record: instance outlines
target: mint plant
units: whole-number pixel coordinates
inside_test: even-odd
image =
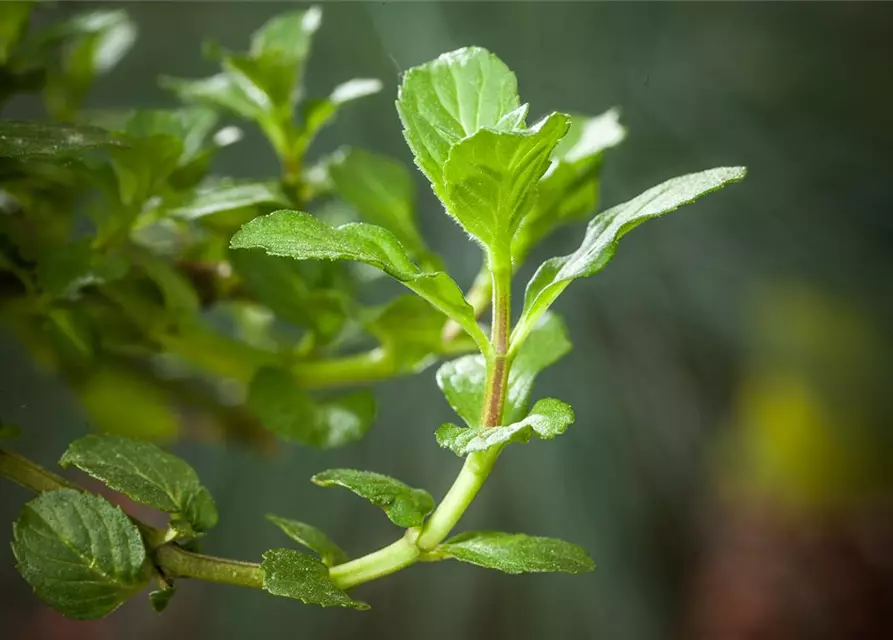
[[[452,532],[509,445],[562,436],[575,421],[571,406],[556,398],[533,399],[534,379],[571,349],[564,323],[550,308],[573,281],[600,272],[614,256],[619,240],[633,228],[745,177],[743,167],[716,168],[675,178],[594,216],[575,252],[543,262],[527,284],[519,316],[512,315],[513,276],[535,245],[559,226],[580,219],[595,206],[602,153],[625,137],[616,110],[594,118],[552,112],[528,126],[528,105],[520,102],[515,75],[499,58],[483,49],[469,46],[405,72],[396,104],[409,149],[444,209],[483,250],[482,270],[466,295],[415,227],[412,180],[396,162],[356,150],[343,150],[308,168],[303,156],[317,129],[347,100],[372,90],[369,80],[340,87],[326,100],[300,102],[299,76],[320,13],[312,10],[274,19],[255,35],[249,54],[235,54],[211,47],[223,71],[199,81],[164,80],[180,97],[257,122],[282,160],[283,178],[275,185],[193,182],[194,163],[210,151],[197,142],[189,155],[158,133],[161,126],[182,126],[183,118],[136,117],[122,139],[97,130],[44,125],[4,124],[3,153],[24,149],[15,159],[73,157],[88,166],[91,149],[107,149],[113,162],[107,185],[123,217],[97,217],[98,237],[80,248],[62,272],[80,274],[67,280],[51,270],[60,293],[99,286],[100,294],[151,321],[145,329],[164,349],[185,351],[218,372],[228,371],[247,385],[246,410],[279,435],[324,448],[343,444],[363,433],[372,410],[364,392],[318,400],[300,389],[361,382],[419,370],[446,354],[462,354],[438,367],[435,379],[461,422],[434,429],[436,444],[465,459],[454,483],[438,503],[430,493],[375,471],[334,468],[312,477],[318,486],[344,488],[379,508],[403,532],[391,545],[353,559],[323,532],[288,513],[268,517],[289,539],[312,553],[291,548],[269,549],[258,564],[208,556],[196,549],[219,519],[214,501],[189,465],[156,445],[117,435],[89,435],[71,444],[59,464],[78,469],[135,501],[171,515],[165,529],[151,528],[99,497],[15,454],[0,450],[0,474],[41,494],[25,506],[13,529],[13,550],[20,572],[41,599],[67,616],[86,619],[104,616],[154,581],[151,603],[159,611],[170,604],[177,581],[188,578],[255,588],[310,604],[366,609],[348,590],[420,562],[455,560],[509,573],[591,571],[595,564],[583,548],[555,538],[490,531]],[[161,223],[187,234],[193,223],[226,212],[240,212],[207,234],[216,239],[239,221],[225,258],[260,302],[308,331],[284,353],[263,351],[239,341],[191,333],[198,305],[182,272],[133,241],[139,230]],[[344,287],[345,263],[363,263],[402,283],[411,293],[377,309],[362,308]],[[127,278],[116,259],[140,269],[159,289],[166,313],[155,320],[138,294],[119,284]],[[354,205],[370,222],[333,223],[327,215],[302,210],[329,192]],[[379,341],[372,350],[329,355],[348,344],[349,325],[359,326]],[[22,252],[8,263],[26,289],[44,290],[31,278]],[[291,205],[241,223],[240,215],[254,204]],[[219,259],[226,248],[202,235],[195,245]],[[226,295],[227,283],[215,282],[214,291]],[[490,306],[488,327],[477,319]],[[112,252],[121,240],[126,256]]]

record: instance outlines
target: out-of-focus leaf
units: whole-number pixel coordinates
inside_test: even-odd
[[[59,464],[63,467],[74,466],[139,503],[173,514],[181,514],[197,532],[212,528],[217,523],[218,513],[213,499],[191,466],[180,458],[164,451],[154,444],[111,435],[88,435],[72,443],[60,459]]]
[[[324,533],[315,527],[302,522],[273,515],[267,515],[267,519],[277,526],[293,540],[319,554],[324,564],[331,566],[347,562],[348,558],[347,554]]]
[[[356,441],[363,437],[370,427],[375,416],[375,404],[373,395],[367,391],[359,391],[323,400],[315,400],[298,387],[293,377],[286,371],[272,367],[265,367],[260,369],[250,383],[247,404],[249,409],[258,416],[264,426],[285,439],[323,449],[339,447]]]
[[[329,165],[329,172],[338,195],[346,201],[370,222],[389,229],[410,253],[417,255],[427,250],[418,230],[415,211],[415,186],[412,176],[406,167],[389,157],[354,148],[341,151]]]
[[[378,473],[349,469],[331,469],[315,475],[311,480],[316,484],[324,487],[339,486],[345,488],[384,510],[388,518],[396,525],[406,528],[421,525],[427,515],[435,508],[434,500],[427,491],[413,488],[394,478]]]
[[[597,215],[590,223],[581,246],[573,253],[567,256],[552,258],[541,265],[528,284],[525,295],[524,307],[520,321],[513,331],[512,340],[522,339],[554,301],[574,279],[590,276],[601,270],[613,257],[619,240],[627,233],[645,221],[676,210],[681,206],[732,183],[742,180],[746,173],[745,167],[722,167],[674,178],[648,190],[632,200],[614,207]]]
[[[327,98],[306,100],[301,107],[301,128],[294,146],[295,153],[303,153],[321,129],[332,121],[342,106],[348,103],[364,97],[378,93],[382,87],[382,83],[378,79],[364,78],[355,78],[337,86]]]
[[[86,620],[100,618],[112,612],[147,584],[151,572],[140,531],[119,507],[114,506],[101,497],[70,489],[60,489],[43,494],[26,504],[13,526],[12,548],[19,571],[41,600],[67,617]]]
[[[149,598],[152,609],[158,613],[163,612],[168,606],[176,591],[174,585],[170,584],[161,589],[154,590],[149,593]]]
[[[185,197],[177,200],[165,211],[168,215],[185,220],[193,220],[207,216],[240,209],[256,207],[260,205],[287,205],[288,199],[277,182],[251,182],[223,181],[201,186],[188,192]]]
[[[310,286],[301,271],[300,264],[288,259],[253,250],[249,251],[230,251],[230,260],[236,272],[243,278],[248,289],[258,300],[281,318],[297,326],[311,328],[320,344],[325,344],[337,335],[345,321],[345,296],[335,289]]]
[[[47,252],[41,257],[37,267],[37,280],[42,290],[53,297],[70,299],[75,298],[84,287],[105,283],[122,278],[127,273],[128,267],[127,261],[119,254],[104,254],[93,249],[90,239],[83,239]]]
[[[443,349],[442,335],[444,323],[443,315],[418,296],[404,295],[386,305],[370,320],[366,324],[366,329],[380,340],[389,357],[394,359],[397,370],[407,372],[420,371],[432,363]]]
[[[80,399],[91,420],[92,426],[98,431],[149,440],[170,440],[177,434],[179,420],[167,395],[153,384],[122,369],[100,368],[81,381],[78,390]]]
[[[379,269],[401,282],[445,314],[457,321],[482,348],[489,342],[477,322],[474,312],[456,283],[444,272],[424,272],[409,259],[405,250],[392,233],[380,227],[363,223],[349,224],[334,228],[305,213],[293,211],[280,211],[250,221],[232,238],[231,247],[238,249],[262,248],[270,254],[302,260],[349,260],[366,263]]]
[[[450,558],[511,574],[535,572],[559,572],[575,574],[589,572],[595,570],[595,564],[585,550],[577,545],[553,538],[496,532],[481,531],[464,533],[454,537],[437,547],[436,552]]]
[[[439,445],[450,450],[457,455],[463,456],[476,452],[483,451],[512,442],[528,442],[531,436],[535,435],[541,439],[551,439],[562,434],[574,420],[574,415],[570,406],[558,400],[548,398],[537,401],[528,416],[521,421],[504,426],[488,427],[462,427],[451,424],[444,424],[436,430],[436,438]]]
[[[34,159],[67,161],[80,156],[87,152],[123,146],[122,142],[103,129],[90,126],[18,121],[0,121],[0,157],[24,160]]]
[[[11,1],[0,3],[0,66],[5,65],[27,26],[33,3],[24,1]]]
[[[316,558],[290,549],[273,549],[264,553],[261,568],[263,572],[263,589],[274,595],[297,599],[307,604],[316,604],[324,607],[331,606],[339,606],[363,610],[370,608],[368,604],[354,600],[345,592],[337,587],[330,578],[328,567]]]

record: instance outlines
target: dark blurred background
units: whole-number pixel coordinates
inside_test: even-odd
[[[492,49],[514,69],[533,116],[559,109],[594,114],[618,104],[631,135],[605,162],[601,206],[614,205],[669,177],[718,165],[745,164],[751,169],[746,181],[631,234],[606,272],[574,285],[556,307],[567,319],[575,350],[539,380],[536,397],[554,395],[574,405],[578,423],[560,440],[511,449],[460,526],[558,536],[586,546],[599,566],[594,574],[508,576],[457,563],[418,566],[359,589],[371,612],[319,609],[254,591],[184,582],[168,611],[159,617],[138,597],[104,621],[69,622],[39,603],[16,572],[8,545],[0,553],[0,613],[6,638],[417,638],[794,639],[893,638],[893,417],[891,325],[893,302],[893,5],[878,3],[324,3],[324,23],[315,40],[306,86],[312,96],[354,76],[379,77],[386,85],[381,94],[344,111],[316,144],[324,150],[346,142],[410,160],[393,105],[401,70],[471,43]],[[219,501],[221,524],[204,543],[208,553],[251,559],[286,540],[262,518],[269,511],[314,522],[356,555],[390,542],[397,532],[376,510],[349,496],[322,491],[307,481],[314,472],[334,466],[376,469],[442,496],[460,463],[433,443],[432,429],[452,417],[429,371],[378,385],[379,421],[365,441],[331,453],[287,446],[271,458],[225,445],[178,445]],[[133,51],[93,90],[88,107],[175,106],[173,97],[156,86],[160,73],[196,78],[216,70],[201,55],[201,39],[212,38],[232,49],[245,48],[250,32],[291,3],[150,2],[124,5],[141,30]],[[44,464],[54,462],[71,439],[90,427],[63,384],[38,370],[11,337],[0,336],[0,414],[26,432],[18,448]],[[419,175],[422,229],[464,287],[479,268],[479,252],[441,211]],[[257,131],[246,127],[246,139],[217,158],[216,170],[239,177],[275,176],[278,163]],[[581,228],[564,229],[538,249],[518,278],[520,287],[541,259],[574,249]],[[6,483],[0,485],[0,522],[10,523],[28,495]],[[12,103],[3,116],[36,118],[36,100]],[[96,5],[64,2],[44,18],[60,18]]]

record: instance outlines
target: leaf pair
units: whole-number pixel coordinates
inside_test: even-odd
[[[14,525],[12,547],[20,572],[42,600],[68,617],[83,619],[99,618],[113,611],[147,584],[153,572],[140,529],[124,512],[101,497],[71,489],[58,489],[41,495],[26,504]],[[91,435],[74,442],[60,459],[61,466],[75,466],[137,502],[172,514],[171,534],[192,536],[217,524],[217,511],[213,499],[187,463],[153,445],[120,437]],[[154,594],[153,607],[173,593]]]

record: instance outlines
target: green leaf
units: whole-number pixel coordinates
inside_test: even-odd
[[[529,415],[521,421],[504,426],[492,427],[461,427],[451,424],[444,424],[436,430],[436,438],[439,445],[452,451],[457,455],[462,456],[475,452],[483,451],[512,442],[528,442],[531,436],[535,435],[541,439],[551,439],[564,433],[575,417],[570,406],[556,399],[548,398],[539,400],[533,407]]]
[[[410,69],[404,74],[397,103],[397,108],[403,127],[404,136],[415,157],[416,163],[432,184],[436,193],[442,194],[444,185],[442,171],[454,144],[484,128],[512,129],[523,120],[515,75],[498,57],[479,47],[467,47],[442,55],[433,61]]]
[[[27,503],[14,524],[12,548],[19,571],[42,601],[68,617],[78,619],[97,619],[109,614],[146,585],[151,573],[140,531],[122,510],[100,497],[70,489],[60,489],[42,495]]]
[[[338,195],[346,201],[371,223],[384,227],[393,233],[400,243],[413,254],[419,254],[427,250],[418,230],[415,211],[415,184],[407,168],[391,158],[359,149],[346,149],[339,153],[328,168]]]
[[[42,255],[37,267],[37,280],[42,290],[53,298],[72,299],[77,298],[81,290],[87,287],[120,279],[127,273],[128,265],[125,259],[119,254],[104,254],[94,249],[89,237],[57,247],[52,251]]]
[[[16,2],[6,2],[0,3],[0,66],[5,65],[26,29],[33,4],[32,2],[20,1]]]
[[[378,93],[382,89],[382,84],[378,79],[366,78],[356,78],[336,86],[327,98],[306,100],[301,107],[301,128],[294,143],[293,152],[297,155],[304,153],[320,130],[332,121],[342,106],[358,99]]]
[[[163,612],[169,604],[176,591],[174,585],[168,585],[161,589],[151,591],[149,594],[149,599],[153,610],[158,613]]]
[[[513,237],[512,248],[513,261],[517,264],[523,263],[531,248],[559,227],[587,216],[596,208],[599,191],[599,176],[602,155],[605,150],[625,140],[626,130],[619,122],[619,110],[612,109],[598,117],[572,116],[570,129],[555,148],[551,165],[538,184],[536,200]]]
[[[324,564],[328,566],[332,566],[348,562],[348,555],[324,533],[315,527],[299,521],[283,518],[275,515],[267,514],[267,519],[276,525],[288,536],[293,540],[319,554]]]
[[[263,248],[269,254],[303,260],[351,260],[368,264],[381,270],[402,283],[462,326],[482,349],[489,343],[476,321],[474,312],[456,283],[445,272],[424,272],[409,259],[404,248],[392,233],[380,227],[363,223],[355,223],[332,227],[303,212],[279,211],[255,219],[244,226],[233,238],[230,246],[235,249]]]
[[[182,141],[182,154],[179,164],[184,164],[195,159],[204,149],[207,138],[218,121],[218,116],[213,110],[197,106],[175,109],[142,109],[132,112],[122,128],[122,132],[135,138],[148,138],[154,136],[165,136]]]
[[[537,183],[548,167],[552,152],[569,127],[569,116],[554,113],[529,129],[508,131],[481,130],[455,144],[450,151],[448,159],[443,168],[447,210],[464,229],[498,257],[509,260],[512,239],[525,215],[529,212],[535,199]]]
[[[434,501],[430,494],[424,490],[412,488],[400,481],[385,475],[372,472],[348,469],[333,469],[316,474],[311,481],[322,487],[341,486],[366,499],[384,510],[388,518],[396,525],[406,528],[421,525],[427,516],[434,508]]]
[[[288,200],[278,183],[272,181],[263,182],[222,181],[201,186],[188,192],[185,198],[176,201],[166,208],[166,214],[184,220],[193,220],[215,214],[263,205],[284,205]]]
[[[504,422],[509,424],[520,421],[526,411],[533,383],[537,374],[568,353],[571,347],[563,321],[556,314],[548,313],[543,316],[527,338],[515,358],[509,373],[504,411]],[[468,355],[443,363],[436,374],[437,382],[449,404],[469,427],[480,427],[486,381],[486,365],[483,357],[479,355]]]
[[[36,38],[45,43],[59,41],[62,45],[60,61],[49,66],[46,85],[43,94],[48,110],[53,117],[61,119],[71,119],[77,113],[95,79],[115,67],[136,41],[137,27],[124,10],[101,10],[81,14],[68,21],[50,26]]]
[[[121,367],[103,367],[91,371],[89,376],[81,380],[77,388],[81,402],[90,417],[93,428],[101,432],[125,435],[143,439],[164,440],[173,438],[178,432],[179,419],[167,394],[155,384]]]
[[[673,211],[705,195],[744,178],[747,170],[743,167],[724,167],[678,177],[650,189],[632,200],[612,208],[596,216],[589,224],[583,242],[575,252],[567,256],[553,258],[543,263],[528,283],[522,316],[512,335],[513,344],[524,337],[539,318],[574,279],[590,276],[601,270],[613,257],[620,238],[645,221]]]
[[[38,159],[45,160],[50,159],[69,160],[90,151],[123,146],[122,142],[113,137],[109,132],[96,127],[77,125],[16,121],[5,121],[0,121],[0,157],[11,158],[22,160]]]
[[[559,572],[575,574],[590,572],[595,569],[594,563],[586,551],[580,546],[560,540],[552,538],[495,532],[482,531],[464,533],[454,537],[437,547],[436,552],[450,558],[511,574],[517,574],[535,572]]]
[[[388,356],[393,359],[397,370],[403,372],[417,372],[422,370],[434,361],[437,355],[443,351],[443,335],[444,317],[430,305],[417,296],[405,295],[397,298],[380,309],[373,318],[365,322],[366,329],[379,339]]]
[[[363,602],[354,600],[345,592],[337,587],[329,577],[329,571],[325,564],[313,557],[290,549],[273,549],[264,553],[261,568],[264,574],[263,589],[274,595],[297,599],[307,604],[316,604],[324,607],[339,606],[363,610],[370,609],[369,605]]]
[[[247,407],[259,417],[263,425],[284,439],[323,449],[340,447],[361,439],[370,428],[375,416],[375,401],[371,393],[365,390],[323,400],[316,401],[299,388],[293,377],[286,371],[273,367],[263,367],[255,375],[249,385]]]
[[[244,280],[246,287],[257,299],[280,318],[297,326],[311,328],[320,344],[326,344],[338,334],[345,322],[345,295],[339,290],[313,286],[306,280],[300,269],[301,264],[291,260],[255,250],[247,251],[230,251],[230,260],[234,269]]]
[[[163,76],[159,79],[162,87],[172,91],[184,102],[203,104],[218,108],[223,108],[249,120],[261,119],[269,106],[268,101],[247,90],[244,86],[244,80],[241,84],[231,73],[219,73],[209,77],[192,80],[175,78]]]
[[[74,466],[139,503],[173,514],[181,514],[196,531],[203,531],[213,527],[217,521],[217,509],[209,492],[201,484],[194,470],[182,459],[164,451],[153,444],[112,435],[88,435],[72,443],[59,462],[62,467]]]
[[[320,9],[314,6],[304,11],[297,11],[281,14],[272,18],[252,35],[250,54],[254,57],[260,57],[272,55],[279,56],[296,63],[305,60],[309,53],[313,34],[317,31],[321,23],[322,13]]]
[[[133,265],[142,270],[156,285],[164,300],[165,306],[174,318],[190,317],[200,312],[200,302],[197,293],[189,280],[167,260],[152,252],[139,247],[129,247],[128,253]]]

